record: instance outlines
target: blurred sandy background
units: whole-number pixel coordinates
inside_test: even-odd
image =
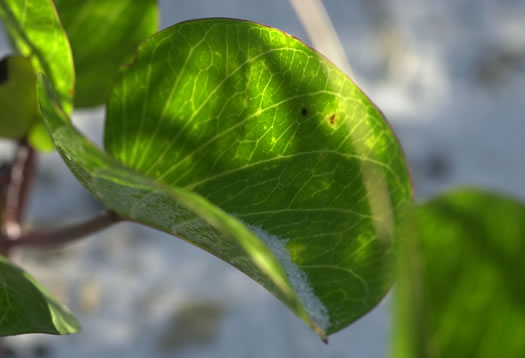
[[[411,168],[417,200],[422,200],[451,186],[474,185],[500,190],[525,200],[525,25],[525,0],[325,0],[325,5],[344,46],[357,82],[386,115],[400,138]],[[83,326],[83,333],[67,337],[31,335],[5,339],[11,357],[243,357],[351,357],[378,358],[387,356],[390,330],[389,298],[352,326],[330,337],[330,343],[327,347],[300,321],[270,294],[239,272],[212,256],[173,237],[127,222],[64,249],[46,253],[18,251],[13,258],[40,280],[74,311]],[[101,208],[74,179],[56,154],[42,155],[29,216],[30,225],[44,227],[60,225],[85,219]],[[277,27],[308,42],[306,34],[289,3],[284,0],[194,0],[190,1],[160,0],[162,28],[192,18],[221,16],[246,19]],[[75,114],[74,121],[83,131],[100,143],[102,130],[103,109]],[[0,158],[10,157],[12,148],[0,141]],[[8,53],[7,42],[0,34],[0,55]]]

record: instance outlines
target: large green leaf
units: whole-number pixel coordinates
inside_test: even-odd
[[[75,106],[80,107],[86,107],[98,105],[105,103],[119,66],[130,60],[139,44],[158,29],[158,9],[156,0],[53,0],[70,41],[75,62],[76,78]]]
[[[513,200],[477,190],[461,190],[437,198],[417,208],[415,214],[413,231],[403,242],[401,261],[403,266],[398,291],[395,357],[405,358],[444,357],[502,357],[525,357],[525,342],[523,330],[525,326],[525,262],[522,257],[525,250],[525,206]]]
[[[240,222],[222,211],[198,195],[183,189],[167,187],[125,167],[97,148],[72,127],[68,118],[62,111],[48,82],[39,80],[39,98],[43,115],[58,151],[66,163],[80,182],[97,198],[105,205],[124,217],[180,236],[227,261],[266,287],[287,305],[324,338],[325,333],[314,320],[324,318],[321,308],[310,292],[304,292],[312,300],[310,310],[314,317],[310,317],[290,283],[282,267],[266,246]]]
[[[53,3],[49,0],[0,0],[0,18],[13,45],[19,53],[25,56],[30,56],[35,72],[45,73],[53,85],[59,96],[61,105],[67,112],[71,114],[75,79],[71,50],[65,33],[58,18]],[[42,149],[49,149],[49,137],[40,135],[41,131],[41,122],[38,122],[30,136],[33,145]]]
[[[207,19],[181,23],[157,34],[142,45],[135,61],[120,72],[108,105],[105,138],[106,149],[123,164],[170,187],[179,187],[194,191],[245,223],[263,240],[275,240],[304,278],[329,315],[328,332],[337,331],[367,312],[381,299],[392,283],[393,250],[401,208],[410,201],[411,190],[403,155],[396,139],[380,112],[349,78],[323,57],[296,39],[278,30],[249,22],[224,19]]]
[[[105,204],[126,217],[177,235],[229,262],[270,290],[309,324],[304,311],[327,333],[335,332],[357,319],[377,304],[391,286],[394,274],[395,240],[403,207],[411,201],[411,190],[403,155],[396,139],[381,114],[356,85],[326,59],[296,39],[277,30],[245,21],[222,19],[209,19],[183,23],[158,33],[140,47],[138,57],[119,74],[108,105],[105,139],[106,149],[127,171],[97,158],[98,166],[107,167],[102,183],[100,169],[81,163],[91,150],[84,149],[72,152],[71,133],[53,129],[56,144],[60,147],[74,173]],[[136,177],[138,173],[159,190],[137,189],[138,184],[127,184]],[[276,268],[267,270],[256,260],[261,257]],[[222,219],[234,226],[229,231],[217,226]],[[181,202],[181,194],[203,205]],[[222,213],[210,220],[207,211]],[[100,184],[112,189],[99,189]]]
[[[43,288],[30,276],[19,268],[9,263],[4,257],[0,256],[0,336],[13,335],[27,333],[72,334],[79,331],[80,327],[77,321],[65,307],[61,305]]]

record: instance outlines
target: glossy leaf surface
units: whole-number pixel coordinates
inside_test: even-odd
[[[124,216],[182,237],[237,267],[271,291],[308,323],[329,333],[335,332],[357,319],[379,302],[392,284],[394,251],[401,211],[410,202],[411,190],[402,152],[396,139],[378,110],[350,79],[323,57],[294,38],[277,30],[245,21],[222,19],[207,19],[178,24],[153,36],[140,47],[138,57],[119,74],[108,105],[105,138],[106,150],[121,164],[169,192],[188,193],[206,203],[204,207],[218,211],[236,227],[228,233],[224,230],[212,231],[201,222],[215,223],[186,203],[198,218],[178,213],[177,205],[159,194],[127,194],[121,197],[123,179],[111,179],[113,190],[100,193],[90,165],[78,170],[80,154],[70,155],[66,160],[81,179],[103,202]],[[269,255],[264,262],[280,262],[279,269],[263,269],[257,259],[262,252]],[[55,143],[65,148],[67,135],[55,135]],[[116,165],[107,166],[111,175]],[[303,313],[308,312],[315,325]]]
[[[156,0],[54,0],[55,4],[71,45],[75,62],[76,80],[75,105],[79,107],[89,107],[104,104],[108,95],[119,66],[131,60],[139,44],[158,29],[158,9]]]
[[[525,250],[525,205],[497,195],[475,190],[461,190],[439,197],[419,207],[414,216],[415,227],[410,241],[405,242],[400,262],[405,265],[399,281],[398,303],[395,356],[404,358],[419,357],[520,357],[525,356],[525,343],[523,332],[525,325],[525,262],[522,257]]]
[[[61,305],[44,289],[30,276],[22,270],[8,262],[4,257],[0,256],[0,336],[13,335],[27,333],[72,334],[79,331],[80,327],[77,321],[65,307]]]

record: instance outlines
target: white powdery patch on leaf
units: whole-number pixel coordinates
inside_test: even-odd
[[[321,301],[315,294],[309,283],[307,275],[291,260],[289,252],[286,247],[288,239],[282,239],[265,231],[262,228],[247,224],[245,225],[262,240],[272,252],[284,269],[290,282],[300,298],[307,311],[313,319],[322,329],[326,331],[330,325],[330,320],[328,310]]]

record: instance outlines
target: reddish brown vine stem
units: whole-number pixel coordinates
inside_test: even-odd
[[[108,211],[87,221],[77,224],[58,229],[46,231],[34,231],[23,234],[16,240],[0,240],[0,251],[9,252],[13,247],[28,246],[44,248],[49,248],[54,247],[75,241],[93,233],[100,231],[113,225],[123,220],[119,215],[111,211]]]
[[[4,173],[0,173],[0,230],[0,254],[8,256],[12,248],[17,246],[52,247],[71,242],[93,233],[104,229],[122,220],[116,213],[109,211],[82,223],[48,231],[33,231],[23,234],[22,227],[23,217],[35,171],[36,153],[25,140],[20,141],[13,160]]]
[[[21,234],[21,224],[25,210],[31,186],[33,182],[35,172],[36,154],[33,148],[24,140],[19,143],[13,160],[10,165],[3,184],[4,190],[2,219],[1,224],[2,233],[12,240],[18,238]]]

